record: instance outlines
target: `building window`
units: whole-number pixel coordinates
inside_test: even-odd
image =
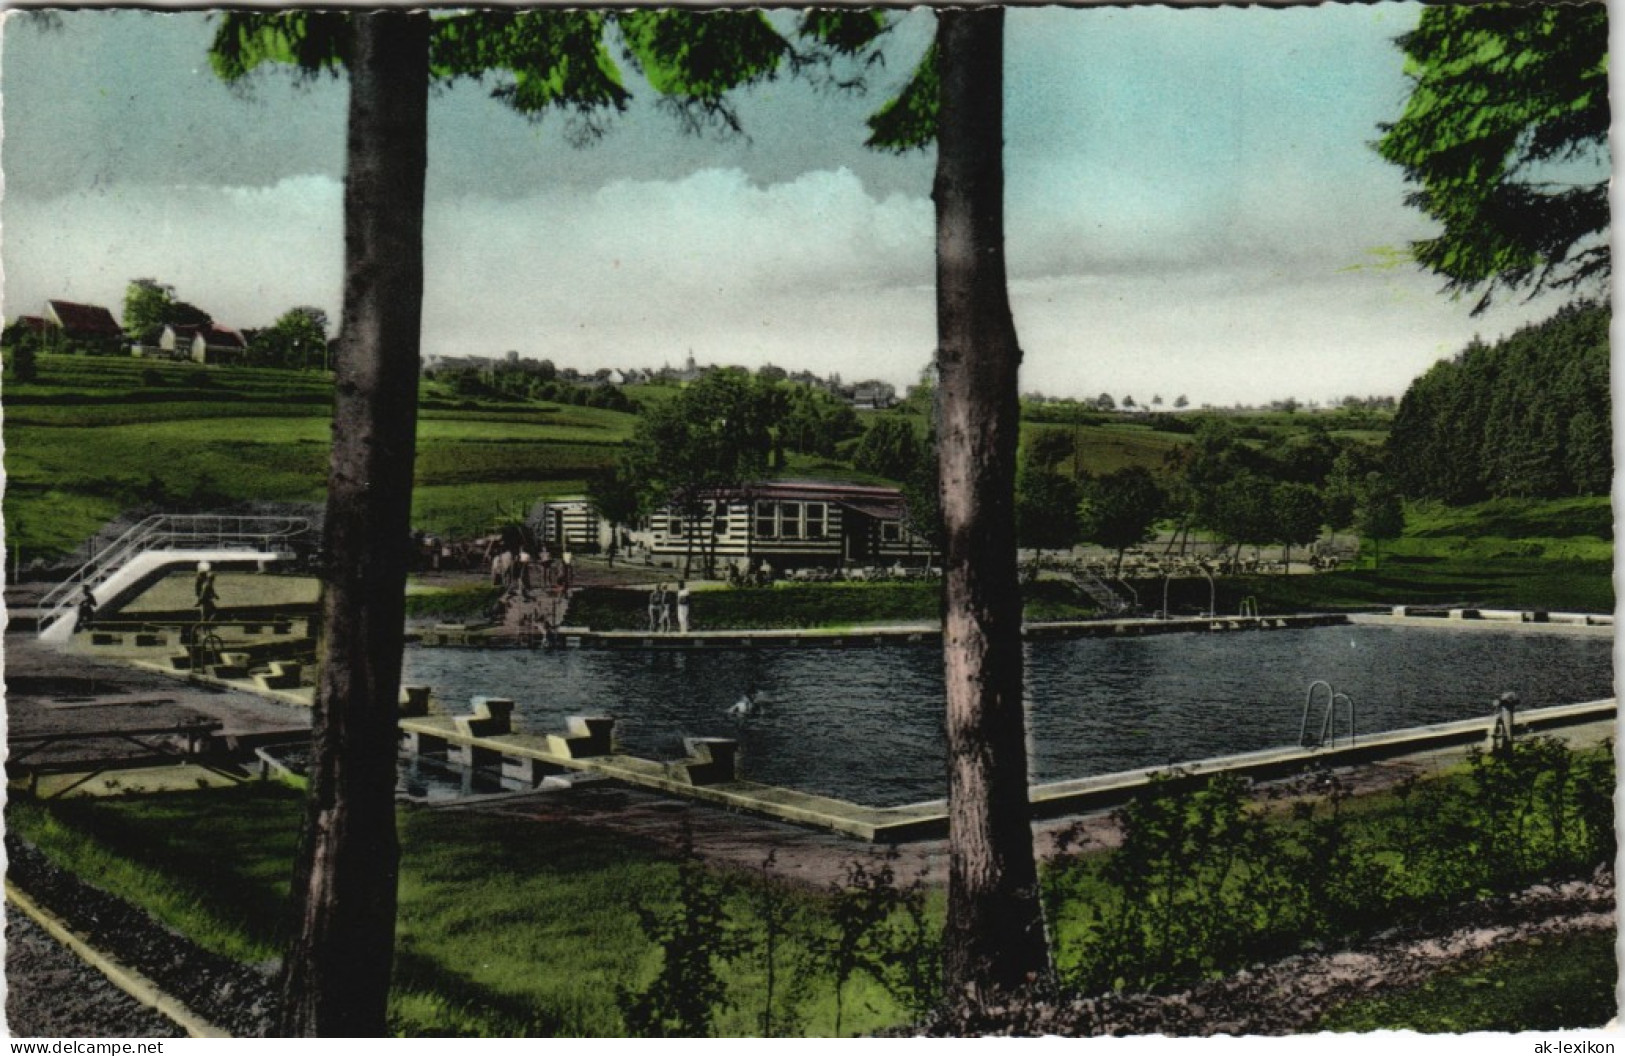
[[[826,537],[826,503],[808,502],[805,507],[806,538],[810,540],[820,540]]]
[[[892,521],[887,521],[881,523],[881,537],[883,542],[890,543],[902,542],[902,527],[900,522]]]
[[[780,530],[783,537],[787,539],[801,539],[802,511],[802,503],[779,503]]]
[[[770,502],[756,502],[755,507],[755,537],[762,539],[771,539],[777,536],[774,504]]]

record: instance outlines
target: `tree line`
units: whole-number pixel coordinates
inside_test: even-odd
[[[1388,443],[1394,478],[1408,497],[1462,504],[1504,497],[1550,498],[1609,493],[1613,470],[1610,390],[1609,307],[1584,301],[1564,308],[1547,321],[1526,327],[1490,345],[1476,340],[1456,356],[1437,364],[1411,384],[1395,415]]]
[[[1313,545],[1326,529],[1338,531],[1356,528],[1367,538],[1396,538],[1403,529],[1402,509],[1383,471],[1383,451],[1372,443],[1336,438],[1318,421],[1290,436],[1257,443],[1245,428],[1223,417],[1198,418],[1191,441],[1170,451],[1159,471],[1132,465],[1099,475],[1064,471],[1065,460],[1073,454],[1073,442],[1063,431],[1038,432],[1026,447],[1017,484],[1016,513],[1020,545],[1040,551],[1090,543],[1116,551],[1118,573],[1127,549],[1155,538],[1159,524],[1171,523],[1182,554],[1194,529],[1235,547],[1235,562],[1244,546],[1282,545],[1284,562],[1290,562],[1292,548]]]
[[[442,384],[457,397],[502,400],[536,400],[634,413],[641,409],[640,404],[615,385],[607,384],[583,384],[561,378],[554,364],[549,360],[521,359],[510,353],[510,359],[486,367],[460,366],[425,371],[424,378]]]

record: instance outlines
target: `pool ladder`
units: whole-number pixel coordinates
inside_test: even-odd
[[[1347,732],[1348,744],[1351,748],[1356,742],[1356,711],[1354,703],[1348,695],[1334,690],[1330,683],[1324,680],[1316,680],[1310,684],[1307,691],[1300,730],[1300,748],[1334,747],[1336,743],[1336,716],[1339,704],[1343,704],[1347,719]],[[1324,687],[1325,707],[1318,736],[1311,740],[1309,726],[1310,715],[1317,696],[1317,689]]]

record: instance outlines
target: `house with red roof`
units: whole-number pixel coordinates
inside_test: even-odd
[[[204,324],[165,324],[148,339],[137,346],[137,354],[152,358],[163,358],[209,364],[223,364],[242,365],[248,359],[248,340],[242,331],[211,322]]]
[[[110,311],[102,306],[52,299],[47,301],[44,320],[55,332],[50,338],[53,347],[75,347],[94,354],[117,354],[125,343],[123,331]]]

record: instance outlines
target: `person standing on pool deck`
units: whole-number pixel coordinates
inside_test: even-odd
[[[1515,736],[1516,712],[1522,701],[1516,692],[1508,691],[1501,694],[1494,705],[1496,717],[1491,734],[1491,751],[1496,754],[1503,754],[1511,751]]]
[[[218,597],[215,582],[215,576],[208,562],[200,562],[197,567],[197,574],[194,585],[195,589],[196,606],[199,610],[201,622],[208,623],[212,621],[216,611]]]
[[[657,583],[651,592],[648,601],[649,625],[649,633],[656,633],[659,629],[665,609],[664,598],[664,585]]]
[[[690,632],[690,605],[691,595],[685,581],[679,581],[675,601],[679,632],[686,634]]]
[[[519,558],[518,572],[516,576],[516,584],[520,593],[521,600],[527,601],[532,598],[531,559],[529,552],[522,551]]]

